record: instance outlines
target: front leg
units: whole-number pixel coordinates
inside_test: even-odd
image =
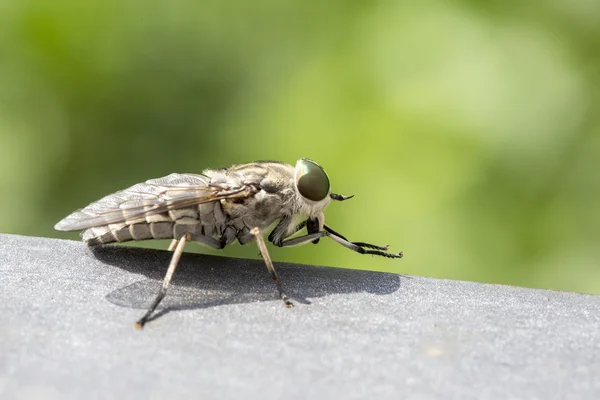
[[[367,243],[363,242],[352,242],[352,243],[361,247],[364,247],[379,250],[385,251],[389,250],[389,245],[384,246],[380,246]],[[330,233],[346,241],[349,241],[346,238],[328,226],[324,224],[324,229]]]
[[[387,247],[377,246],[366,243],[358,242],[350,242],[342,236],[336,233],[333,233],[328,230],[325,230],[310,234],[291,239],[284,240],[280,243],[273,243],[280,247],[298,246],[313,242],[315,240],[322,237],[329,237],[338,243],[349,249],[362,254],[366,254],[377,255],[389,258],[403,258],[403,253],[401,252],[396,254],[394,253],[386,253]],[[375,250],[368,250],[364,247],[373,249]]]
[[[293,235],[305,227],[307,222],[306,220],[298,224],[289,232],[288,231],[293,221],[291,216],[285,216],[277,225],[271,232],[268,237],[268,240],[272,243],[278,246],[281,244],[284,239]]]

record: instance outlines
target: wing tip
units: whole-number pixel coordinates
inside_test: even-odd
[[[54,229],[60,231],[69,231],[69,225],[65,218],[54,225]]]
[[[86,228],[86,226],[79,221],[79,222],[75,220],[74,222],[72,219],[72,215],[69,216],[64,218],[54,225],[54,229],[60,231],[78,231]]]

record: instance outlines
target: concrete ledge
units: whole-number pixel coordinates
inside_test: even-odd
[[[109,246],[92,251],[80,242],[0,234],[0,398],[54,399],[109,398],[235,398],[258,399],[333,398],[478,398],[521,398],[525,399],[600,398],[600,296],[588,295],[291,264],[276,263],[284,288],[297,305],[287,310],[279,299],[262,261],[184,254],[159,317],[149,323],[143,331],[133,329],[133,324],[156,294],[171,255],[165,251]]]

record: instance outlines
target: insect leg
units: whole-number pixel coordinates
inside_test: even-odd
[[[330,233],[331,233],[345,240],[347,240],[344,236],[333,230],[333,229],[326,225],[324,225],[324,229]]]
[[[190,240],[211,248],[218,250],[223,249],[225,244],[221,241],[211,237],[200,234],[188,233],[187,235]]]
[[[291,217],[287,216],[283,218],[282,218],[276,226],[271,232],[268,237],[268,241],[272,242],[277,239],[275,238],[280,238],[284,236],[288,228],[291,223]]]
[[[180,238],[174,252],[166,274],[161,288],[157,296],[145,314],[136,322],[134,326],[139,329],[142,329],[145,324],[160,302],[165,296],[171,280],[182,253],[185,245],[187,241],[191,239],[191,234],[186,234]]]
[[[389,253],[385,251],[379,250],[367,250],[359,245],[360,242],[353,243],[346,240],[336,235],[327,232],[327,235],[338,243],[349,249],[357,252],[362,254],[366,254],[377,255],[389,258],[403,258],[403,253],[401,252],[396,254],[394,253]],[[378,248],[378,246],[370,245],[365,243],[365,247]]]
[[[380,246],[367,243],[363,242],[351,242],[361,247],[364,247],[379,250],[386,251],[389,249],[389,245],[384,246]],[[338,237],[347,241],[349,240],[328,226],[324,224],[324,229],[330,233]]]
[[[331,238],[338,243],[349,249],[362,254],[366,254],[377,255],[390,258],[402,258],[403,254],[401,252],[397,254],[387,252],[380,250],[368,250],[362,247],[357,243],[350,242],[344,238],[328,231],[324,230],[319,232],[291,239],[285,240],[278,244],[277,245],[281,247],[296,246],[309,243],[318,238],[326,236]],[[374,246],[372,244],[364,247]]]
[[[280,247],[287,247],[303,245],[311,242],[316,239],[329,235],[329,233],[325,231],[318,231],[320,232],[305,235],[298,237],[284,240],[279,243],[274,243]]]
[[[273,264],[269,254],[261,232],[259,228],[255,228],[251,230],[251,234],[255,236],[257,241],[258,246],[264,261],[274,281],[280,296],[283,301],[287,307],[293,307],[294,305],[289,299],[287,295],[283,291]]]
[[[387,251],[389,250],[389,245],[381,246],[371,244],[363,242],[351,242],[354,244],[364,248],[369,248],[378,250]]]
[[[268,241],[273,243],[281,240],[285,237],[292,235],[301,229],[306,225],[306,220],[294,227],[293,232],[287,232],[292,222],[292,216],[285,216],[276,226],[271,232],[268,237]]]
[[[227,227],[223,233],[220,240],[221,248],[223,248],[228,245],[235,241],[236,237],[236,233],[235,229],[231,227]]]
[[[170,251],[174,246],[174,252],[161,288],[156,298],[144,316],[136,322],[135,327],[141,329],[147,321],[165,295],[179,260],[183,251],[184,244],[188,241],[194,241],[209,247],[216,249],[222,249],[226,244],[226,242],[222,242],[213,238],[199,234],[187,233],[178,240],[174,239],[169,247]]]
[[[177,239],[173,239],[169,246],[167,250],[170,251],[176,250],[175,249],[177,245],[178,241]]]

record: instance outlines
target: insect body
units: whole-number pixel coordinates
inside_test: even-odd
[[[82,239],[89,245],[151,239],[173,239],[170,248],[174,253],[161,289],[151,306],[141,319],[136,322],[136,327],[142,328],[164,297],[186,241],[194,241],[214,249],[221,249],[235,241],[244,244],[256,239],[263,258],[276,284],[280,296],[288,307],[293,306],[281,287],[262,236],[262,231],[274,226],[267,239],[276,246],[285,247],[318,242],[321,237],[329,237],[346,247],[361,254],[370,254],[393,258],[402,258],[402,253],[387,253],[388,247],[359,242],[351,242],[325,224],[323,212],[331,200],[343,201],[352,197],[332,193],[328,176],[321,166],[309,159],[299,159],[295,167],[280,162],[262,161],[239,165],[223,169],[206,170],[201,174],[175,174],[141,183],[107,196],[71,214],[56,224],[55,229],[64,231],[83,230]],[[295,234],[306,227],[307,234],[291,238]]]

